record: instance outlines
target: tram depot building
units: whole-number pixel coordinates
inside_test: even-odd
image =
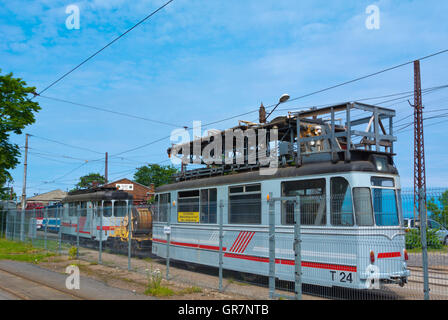
[[[124,178],[105,184],[104,187],[114,187],[118,189],[126,192],[133,195],[133,203],[137,205],[141,205],[146,204],[148,200],[152,198],[154,194],[154,184],[149,187],[136,182],[126,178]]]

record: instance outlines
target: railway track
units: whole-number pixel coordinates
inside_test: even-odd
[[[448,288],[448,271],[442,268],[438,268],[430,267],[428,270],[428,281],[430,286],[435,287],[444,288]],[[424,280],[423,273],[423,267],[407,267],[411,271],[411,275],[408,280],[409,283],[423,284]],[[447,292],[448,294],[448,289]]]
[[[36,280],[9,270],[6,270],[0,267],[0,274],[3,273],[4,279],[0,285],[0,289],[8,294],[18,298],[20,300],[25,300],[42,299],[42,294],[36,294],[31,292],[29,288],[38,286],[40,293],[46,292],[49,297],[53,297],[56,299],[85,300],[89,300],[71,291],[61,289],[44,282]],[[20,288],[15,288],[7,287],[3,284],[8,281],[4,280],[7,279],[11,282],[16,282],[20,283]]]

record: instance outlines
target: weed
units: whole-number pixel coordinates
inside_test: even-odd
[[[76,259],[78,255],[78,251],[77,247],[73,246],[68,250],[69,259],[71,260]]]
[[[146,268],[147,278],[147,283],[146,290],[143,292],[147,295],[158,296],[156,297],[170,296],[174,295],[174,291],[171,289],[167,287],[161,285],[162,279],[162,277],[160,269],[157,269],[153,270],[152,265],[151,266],[150,270]]]

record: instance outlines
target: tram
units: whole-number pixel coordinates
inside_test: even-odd
[[[336,286],[363,289],[372,288],[372,283],[405,285],[409,276],[400,194],[400,178],[393,161],[393,124],[394,110],[355,102],[292,113],[269,122],[236,127],[241,131],[277,128],[277,154],[279,166],[269,175],[261,174],[262,164],[234,163],[183,171],[175,177],[175,182],[157,188],[154,207],[153,242],[152,253],[162,257],[167,256],[167,242],[170,242],[169,255],[171,259],[217,267],[219,260],[219,221],[222,214],[223,228],[223,268],[240,272],[269,276],[268,195],[282,200],[275,202],[275,276],[281,280],[294,281],[294,204],[289,198],[293,196],[299,198],[301,246],[302,283],[331,287]],[[243,155],[246,161],[249,150],[246,139]],[[343,117],[344,123],[336,124],[338,114]],[[388,133],[382,123],[389,120]],[[181,150],[193,150],[193,140],[187,148]],[[358,129],[360,125],[366,125],[365,131]],[[361,116],[353,118],[355,111]],[[178,147],[175,152],[181,154]]]
[[[101,240],[110,248],[119,250],[127,247],[127,242],[129,238],[129,227],[131,227],[131,238],[133,249],[151,249],[151,238],[152,224],[151,214],[146,206],[139,207],[133,206],[133,196],[125,191],[119,190],[113,187],[97,187],[91,189],[72,191],[62,200],[63,212],[61,219],[61,230],[62,238],[72,240],[79,238],[81,242],[85,243],[96,244]],[[129,224],[129,216],[131,216],[131,224]]]
[[[74,238],[78,235],[81,239],[98,240],[100,237],[100,231],[103,231],[102,238],[105,242],[127,215],[127,210],[132,203],[132,195],[120,190],[113,188],[100,187],[91,189],[72,191],[61,201],[63,205],[63,214],[61,224],[62,238]],[[101,219],[101,212],[102,214],[102,222]]]

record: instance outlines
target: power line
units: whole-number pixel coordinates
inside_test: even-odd
[[[413,60],[401,64],[378,71],[370,74],[347,81],[306,94],[295,98],[289,99],[288,103],[289,102],[298,100],[307,97],[343,86],[349,84],[384,73],[407,65],[413,63],[415,60]],[[150,142],[143,145],[132,148],[110,156],[111,157],[134,151],[152,145],[156,143],[164,140],[170,137],[172,135],[169,135]],[[202,127],[207,127],[211,125],[233,119],[241,116],[250,114],[258,111],[258,109],[251,111],[240,114],[212,122],[202,125]],[[448,52],[448,49],[446,49],[441,51],[416,59],[417,60],[423,60]],[[165,5],[158,9],[159,10],[174,0],[169,0]],[[275,106],[277,104],[273,104],[265,108],[268,109]],[[194,128],[189,128],[187,129],[191,130]],[[93,152],[100,153],[100,152],[93,151]]]
[[[30,136],[36,138],[44,140],[55,143],[69,147],[74,148],[99,154],[104,154],[104,153],[86,148],[72,145],[62,142],[55,140],[42,137],[34,135],[35,134],[30,134]]]
[[[49,181],[44,181],[43,183],[36,185],[28,187],[26,188],[36,188],[42,185],[47,184],[55,183],[57,181],[65,177],[70,174],[79,169],[88,163],[89,162],[85,162],[80,165],[76,167],[68,172],[60,176]]]
[[[80,63],[69,71],[67,72],[42,90],[42,91],[36,94],[39,95],[46,91],[64,78],[77,69],[97,55],[115,42],[124,36],[132,30],[147,20],[155,14],[161,10],[169,4],[175,0],[170,0],[141,20],[136,24],[120,35],[111,41],[99,50],[94,53]]]
[[[28,152],[31,154],[35,154],[44,156],[48,157],[59,158],[63,158],[76,160],[81,161],[87,161],[94,162],[99,161],[104,159],[87,160],[89,159],[87,159],[74,157],[66,155],[62,155],[53,153],[49,153],[44,150],[37,148],[28,147],[28,149],[41,151],[39,152]],[[24,147],[22,146],[19,148],[23,149]]]
[[[110,113],[114,114],[131,118],[148,121],[178,128],[183,128],[183,126],[176,125],[171,123],[161,121],[147,118],[126,113],[115,111],[101,107],[94,106],[70,101],[58,98],[40,95],[40,97],[52,100],[69,104],[83,107],[101,111]]]

